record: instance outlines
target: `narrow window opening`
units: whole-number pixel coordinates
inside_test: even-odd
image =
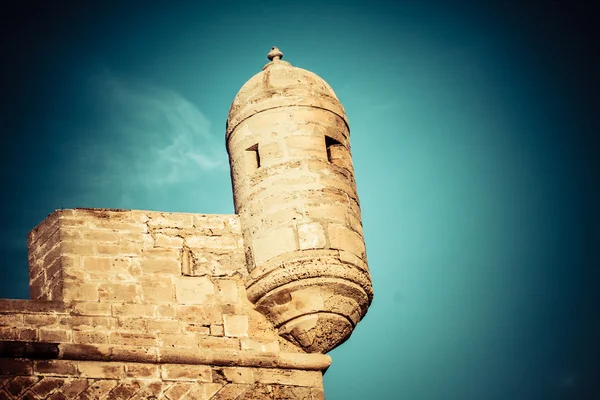
[[[328,162],[335,164],[339,164],[341,160],[344,156],[345,147],[341,143],[335,139],[325,135],[325,140]]]
[[[255,144],[246,150],[245,155],[245,164],[247,173],[252,173],[257,170],[260,166],[260,157],[258,149],[258,144]]]

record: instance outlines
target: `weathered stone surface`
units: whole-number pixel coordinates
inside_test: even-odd
[[[364,242],[361,216],[350,150],[348,121],[343,107],[328,84],[318,76],[281,60],[282,53],[274,47],[269,54],[270,63],[242,87],[231,106],[226,131],[236,215],[213,215],[113,209],[75,209],[55,211],[28,234],[31,300],[0,300],[0,399],[169,399],[324,399],[322,373],[332,361],[325,353],[345,341],[366,312],[373,296]]]
[[[250,277],[246,283],[251,299],[286,338],[310,352],[327,352],[347,339],[354,326],[364,315],[372,299],[371,281],[366,264],[366,254],[349,142],[349,124],[343,108],[332,89],[319,77],[308,71],[294,67],[282,60],[280,50],[273,48],[271,62],[241,88],[231,106],[227,126],[227,147],[231,163],[235,210],[239,214]],[[321,277],[334,278],[347,281],[348,290],[342,289],[345,284],[322,281]],[[357,256],[355,260],[346,258],[342,261],[339,255],[340,250]],[[312,287],[310,296],[301,294],[308,284]],[[313,317],[296,320],[308,312]],[[334,303],[344,304],[332,310]],[[320,301],[321,305],[311,304],[313,300]],[[336,301],[327,301],[332,295]],[[249,158],[258,162],[248,163]]]

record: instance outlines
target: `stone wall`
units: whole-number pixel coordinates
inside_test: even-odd
[[[248,301],[244,282],[247,272],[238,217],[234,215],[201,215],[122,210],[77,209],[56,211],[29,234],[31,300],[0,300],[0,398],[62,399],[69,398],[146,399],[323,398],[322,373],[331,363],[330,357],[322,354],[307,354],[280,337],[275,327]]]

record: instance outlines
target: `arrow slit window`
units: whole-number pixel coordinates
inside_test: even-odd
[[[325,135],[325,141],[328,161],[333,164],[339,165],[341,166],[346,155],[346,148],[340,142],[335,139]]]
[[[260,166],[260,156],[258,147],[258,143],[248,148],[245,152],[245,165],[247,173],[252,173],[257,170]]]

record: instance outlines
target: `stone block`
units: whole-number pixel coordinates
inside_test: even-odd
[[[253,244],[252,253],[254,257],[254,261],[256,265],[260,265],[266,261],[279,255],[294,251],[297,249],[296,240],[296,236],[293,228],[289,227],[285,227],[283,228],[275,229],[262,233],[253,240]]]
[[[312,249],[318,249],[326,247],[326,240],[325,231],[323,225],[314,221],[313,223],[303,224],[298,224],[298,236],[300,248],[301,250]]]
[[[210,335],[213,336],[224,336],[224,329],[223,325],[219,324],[211,324],[210,327]]]
[[[179,251],[171,256],[158,256],[146,253],[140,262],[140,267],[144,274],[159,274],[178,275],[181,269],[179,257]]]
[[[360,258],[365,258],[365,246],[363,238],[355,232],[346,227],[346,226],[334,224],[329,224],[328,229],[330,248],[348,251],[356,255]]]
[[[160,369],[158,365],[153,364],[131,363],[127,363],[125,366],[126,377],[131,378],[138,379],[159,378],[160,376]]]
[[[93,316],[110,316],[112,307],[110,303],[90,302],[77,302],[73,304],[72,315]]]
[[[252,368],[234,367],[227,367],[220,369],[227,380],[233,383],[237,383],[250,384],[254,383],[254,376]]]
[[[33,360],[33,368],[35,373],[41,375],[66,376],[78,376],[77,361],[63,360]]]
[[[156,315],[156,306],[152,304],[130,304],[125,303],[121,304],[112,304],[112,315],[119,317],[148,317]]]
[[[94,283],[86,283],[79,281],[68,280],[64,282],[64,293],[63,298],[65,302],[74,301],[98,301],[99,297],[98,284]]]
[[[43,329],[43,328],[39,330],[39,338],[41,342],[61,343],[70,342],[71,340],[72,331],[69,329]]]
[[[33,363],[30,359],[8,358],[0,358],[0,376],[24,376],[31,375],[33,371]]]
[[[77,363],[80,377],[85,377],[103,379],[121,379],[125,377],[125,363],[113,362],[89,361],[80,361]]]
[[[238,281],[230,279],[218,279],[216,282],[218,289],[219,296],[218,297],[219,301],[226,304],[237,304],[240,300],[238,288]]]
[[[170,319],[152,319],[147,321],[147,325],[148,332],[165,333],[177,333],[181,331],[181,325],[182,325],[179,321]]]
[[[45,327],[57,325],[58,319],[56,315],[31,314],[29,315],[24,315],[23,320],[24,324],[28,326],[39,327]],[[2,319],[0,315],[0,322]]]
[[[224,325],[224,330],[225,336],[232,337],[248,337],[248,315],[229,315],[225,314],[227,315],[223,315]]]
[[[172,276],[156,276],[154,277],[145,277],[140,279],[143,301],[146,303],[156,304],[165,303],[171,303],[175,302],[175,288]]]
[[[105,302],[120,302],[141,303],[141,292],[139,285],[128,283],[100,283],[98,286],[98,300]]]
[[[183,237],[175,237],[167,235],[161,234],[154,234],[154,245],[158,247],[176,248],[179,249],[183,247],[184,240]]]
[[[149,333],[139,333],[117,332],[111,332],[109,338],[110,344],[122,345],[135,346],[156,346],[157,342],[156,335]]]
[[[108,344],[108,335],[106,332],[98,331],[73,331],[73,343],[86,344]]]
[[[203,382],[212,382],[212,372],[210,366],[198,365],[165,364],[161,366],[161,378],[168,381],[173,380],[194,381]]]
[[[188,334],[178,333],[174,334],[170,333],[158,333],[158,343],[160,347],[185,347],[198,348],[198,343],[197,336],[194,334]]]
[[[214,285],[211,279],[207,277],[182,277],[174,278],[176,299],[179,304],[206,304],[214,301]]]

